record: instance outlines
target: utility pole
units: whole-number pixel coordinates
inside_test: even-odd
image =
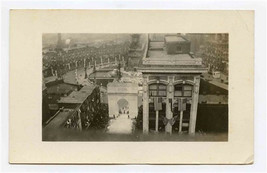
[[[96,67],[94,65],[93,69],[94,77],[94,82],[96,85]]]
[[[183,111],[187,110],[186,109],[186,103],[187,99],[185,98],[180,98],[178,101],[178,110],[180,111],[180,115],[179,128],[179,133],[182,133],[183,119]]]
[[[87,67],[86,66],[84,67],[85,71],[85,80],[87,77]]]
[[[118,68],[118,80],[120,80],[122,76],[121,73],[121,69],[120,71],[121,67],[121,64],[119,59]]]

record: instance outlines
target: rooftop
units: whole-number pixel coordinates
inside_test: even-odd
[[[77,90],[77,86],[71,85],[73,84],[62,83],[61,84],[55,85],[47,88],[47,93],[50,94],[55,94],[53,93],[60,94],[68,94],[70,92],[75,90],[76,88]]]
[[[42,91],[44,91],[46,89],[48,88],[46,87],[44,82],[42,82]]]
[[[44,78],[44,81],[46,84],[57,80],[57,76],[51,76]]]
[[[217,81],[215,80],[210,81],[208,82],[210,83],[217,86],[226,90],[228,90],[228,85]]]
[[[94,85],[87,85],[89,86],[85,86],[78,91],[73,91],[69,96],[65,97],[61,97],[61,99],[57,102],[60,103],[75,103],[80,104],[78,103],[83,103],[88,96],[91,95],[92,91],[94,90],[96,86]]]
[[[45,129],[57,128],[64,124],[66,122],[70,115],[71,115],[76,111],[73,109],[64,109],[56,115],[55,116],[47,125],[46,127],[45,125]]]
[[[202,73],[208,70],[203,66],[201,58],[197,58],[193,55],[189,53],[190,51],[190,42],[181,36],[177,35],[165,35],[165,41],[157,39],[157,41],[150,41],[154,39],[147,39],[149,44],[146,49],[146,52],[142,60],[142,65],[138,69],[143,72],[162,72],[166,73],[170,72],[172,73],[176,72],[181,73]],[[180,47],[181,51],[177,51],[177,47]],[[170,42],[170,45],[166,45],[166,43]],[[170,52],[167,52],[167,48],[168,50]]]
[[[176,36],[165,36],[166,43],[167,42],[181,42],[186,41],[184,38],[179,36],[180,37]]]
[[[166,54],[168,53],[164,50],[148,50],[147,56],[144,60],[143,58],[143,64],[160,65],[200,65],[201,67],[202,63],[202,59],[200,58],[194,58],[192,55],[188,54]]]
[[[150,42],[149,46],[149,50],[159,50],[157,49],[163,50],[164,46],[164,42]]]
[[[220,103],[223,104],[227,104],[228,102],[228,96],[226,95],[199,95],[199,99],[198,101],[199,103],[206,102],[212,104],[210,103],[216,104]]]

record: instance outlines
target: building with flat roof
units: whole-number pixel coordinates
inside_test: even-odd
[[[59,110],[58,101],[61,97],[65,97],[69,95],[72,91],[78,91],[81,87],[80,85],[67,83],[62,80],[64,79],[60,79],[56,78],[53,80],[47,80],[47,78],[43,78],[43,94],[42,101],[43,109],[42,116],[42,120],[43,124],[45,122],[51,117]]]
[[[80,104],[84,103],[87,98],[91,95],[93,91],[96,87],[96,86],[92,84],[92,85],[85,86],[78,91],[73,91],[69,96],[65,97],[61,97],[59,101],[57,102],[61,105],[65,107],[69,107],[66,105],[71,104]]]
[[[91,81],[95,82],[97,85],[107,87],[107,84],[114,81],[117,77],[112,73],[116,67],[115,66],[112,70],[112,68],[102,69],[96,70],[88,76],[88,79]]]
[[[179,129],[179,132],[187,131],[190,134],[194,134],[196,125],[197,111],[201,73],[207,72],[207,70],[202,63],[202,59],[194,57],[194,55],[190,53],[190,42],[179,34],[173,34],[169,35],[165,34],[151,34],[147,36],[147,44],[145,56],[143,58],[142,64],[138,69],[138,71],[142,72],[143,80],[143,132],[147,133],[154,130],[157,132],[161,129],[166,132],[171,133],[176,129]]]

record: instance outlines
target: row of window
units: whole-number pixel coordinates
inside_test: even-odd
[[[153,84],[149,85],[149,96],[154,97],[166,97],[167,95],[167,86],[163,84]],[[177,97],[190,97],[192,96],[192,92],[193,86],[191,85],[185,85],[179,84],[174,86],[174,96]]]

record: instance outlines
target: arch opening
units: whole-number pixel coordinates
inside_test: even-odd
[[[118,107],[118,113],[121,114],[129,114],[129,103],[126,99],[122,98],[123,99],[119,99],[117,103]]]

